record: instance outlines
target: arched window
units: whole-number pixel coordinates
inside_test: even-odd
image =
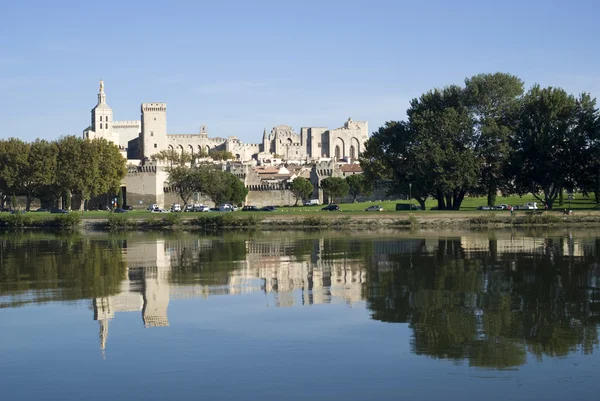
[[[103,127],[102,123],[100,123],[100,129],[104,128]]]
[[[100,121],[102,121],[102,116],[100,116]]]
[[[336,146],[335,149],[335,157],[336,159],[340,159],[341,157],[340,147],[338,146]]]
[[[105,129],[108,129],[108,123],[105,123]]]
[[[352,145],[350,148],[350,158],[354,159],[355,157],[356,159],[355,149],[356,148]]]

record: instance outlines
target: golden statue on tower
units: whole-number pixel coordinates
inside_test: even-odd
[[[104,90],[104,83],[102,79],[100,81],[100,92],[103,92]]]

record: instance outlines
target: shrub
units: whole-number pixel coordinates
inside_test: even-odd
[[[107,221],[108,228],[112,230],[128,228],[132,225],[132,223],[127,216],[123,214],[119,214],[111,213],[108,218],[108,223]]]

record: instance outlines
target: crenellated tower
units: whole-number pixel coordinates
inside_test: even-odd
[[[142,129],[140,137],[141,153],[141,158],[149,158],[153,155],[167,149],[168,144],[167,142],[166,103],[142,103],[141,108],[141,121]]]

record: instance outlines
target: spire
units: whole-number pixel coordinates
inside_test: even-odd
[[[263,139],[264,141],[267,137],[267,133],[266,128],[264,128],[263,135]]]
[[[100,81],[100,86],[98,96],[98,105],[106,105],[106,96],[104,90],[104,83],[102,79]]]
[[[103,319],[99,321],[100,325],[100,332],[99,336],[100,340],[100,346],[102,351],[104,352],[106,346],[106,342],[108,335],[108,323],[109,325],[108,319]]]

